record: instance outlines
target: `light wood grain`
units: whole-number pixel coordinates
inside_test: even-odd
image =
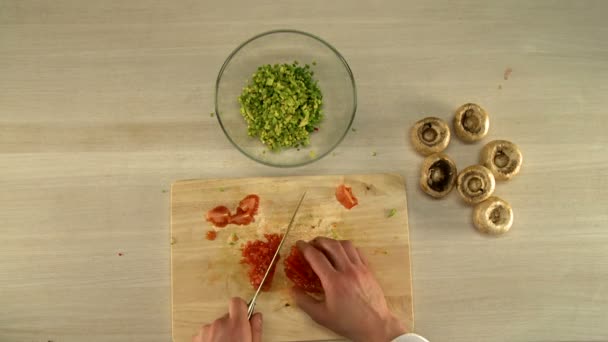
[[[171,337],[170,298],[169,189],[174,180],[185,179],[397,172],[407,183],[416,323],[416,331],[435,341],[606,341],[608,302],[608,113],[608,23],[608,2],[602,1],[307,1],[245,1],[0,0],[0,301],[0,341],[169,341]],[[224,137],[215,118],[211,118],[215,78],[225,57],[241,42],[258,32],[285,27],[309,31],[331,42],[348,60],[357,82],[359,99],[355,128],[331,156],[303,168],[278,169],[261,166],[241,155]],[[510,139],[520,146],[525,157],[521,174],[508,183],[498,183],[497,194],[512,203],[516,218],[511,232],[494,240],[478,235],[471,225],[471,211],[453,194],[439,202],[426,197],[416,186],[421,159],[407,142],[408,127],[420,117],[434,115],[449,120],[454,109],[468,101],[480,102],[490,113],[491,125],[488,139]],[[454,139],[447,150],[461,168],[476,162],[481,145],[465,145]],[[502,77],[506,68],[514,70],[507,81]]]
[[[385,293],[389,306],[409,331],[413,328],[412,292],[405,184],[400,175],[365,175],[290,177],[180,181],[172,185],[171,195],[171,233],[173,240],[171,252],[173,342],[189,341],[201,326],[200,322],[211,322],[226,312],[230,297],[239,296],[249,301],[255,290],[249,283],[246,266],[241,264],[241,245],[247,241],[263,239],[263,234],[283,233],[303,192],[307,193],[283,248],[270,291],[262,293],[258,298],[256,309],[264,314],[264,341],[316,341],[340,338],[325,328],[316,324],[296,306],[289,294],[289,288],[294,285],[286,277],[283,271],[283,260],[297,240],[309,240],[317,236],[323,236],[351,240],[368,257],[370,265]],[[255,221],[247,226],[229,225],[223,228],[216,228],[205,220],[205,213],[218,205],[236,206],[241,198],[252,193],[260,195],[260,208]],[[341,184],[348,184],[360,203],[349,211],[335,199],[335,188]],[[217,231],[218,237],[213,241],[206,240],[205,233],[210,230]],[[240,241],[232,246],[227,242],[232,233],[238,235]],[[396,215],[388,217],[390,208],[396,209]]]

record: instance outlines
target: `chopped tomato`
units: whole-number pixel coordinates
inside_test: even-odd
[[[211,230],[206,232],[206,239],[212,241],[216,239],[217,235],[217,233],[215,231]]]
[[[257,289],[262,281],[265,274],[279,245],[283,235],[277,234],[265,234],[266,241],[259,240],[249,241],[245,244],[242,250],[242,257],[241,262],[249,265],[248,275],[252,286]],[[262,288],[263,291],[268,291],[271,287],[272,281],[278,260],[278,257],[275,263],[274,263]]]
[[[259,196],[255,195],[256,194],[252,194],[247,196],[242,200],[240,201],[239,206],[237,209],[237,214],[239,210],[239,209],[250,214],[252,216],[256,214],[259,206]]]
[[[357,198],[353,195],[352,190],[351,188],[346,186],[343,183],[342,185],[338,186],[335,193],[336,197],[336,198],[345,208],[350,209],[357,205],[359,203],[358,202]]]
[[[227,207],[223,206],[219,206],[214,208],[208,212],[206,217],[207,221],[211,222],[214,226],[219,227],[225,227],[230,221],[230,211]]]
[[[310,265],[296,246],[292,246],[291,252],[284,262],[286,276],[298,287],[307,292],[314,293],[324,293],[323,288],[320,280]]]
[[[259,196],[254,194],[250,194],[240,201],[239,205],[236,209],[236,214],[232,215],[229,209],[224,206],[219,206],[211,210],[207,214],[207,220],[217,227],[224,227],[228,224],[246,225],[254,221],[254,215],[257,214],[259,203]]]
[[[230,221],[228,221],[232,224],[241,225],[247,225],[253,221],[254,221],[254,219],[252,215],[247,212],[240,211],[240,207],[238,210],[237,208],[237,214],[233,215],[230,216]]]

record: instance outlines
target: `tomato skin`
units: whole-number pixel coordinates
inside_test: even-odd
[[[218,206],[209,211],[206,216],[206,220],[210,222],[217,227],[225,227],[230,221],[230,211],[227,207],[223,206]]]
[[[217,236],[217,232],[210,230],[211,231],[207,231],[206,235],[206,239],[211,241],[215,240]]]
[[[290,255],[284,260],[284,268],[286,276],[298,287],[307,292],[312,293],[323,293],[324,291],[320,280],[310,265],[296,246],[292,246]]]
[[[259,240],[249,241],[243,246],[241,263],[249,265],[249,269],[248,274],[251,285],[255,290],[259,286],[272,259],[279,245],[282,238],[282,234],[265,234],[266,241]],[[271,287],[273,278],[280,255],[273,265],[265,282],[262,287],[262,291],[269,291]]]
[[[218,206],[207,212],[206,220],[212,223],[214,226],[222,228],[229,224],[243,225],[247,225],[254,221],[254,215],[256,215],[258,211],[260,199],[258,195],[251,194],[248,195],[239,202],[239,205],[236,209],[236,214],[231,214],[230,210],[225,206]]]
[[[358,199],[354,196],[352,192],[352,188],[347,186],[343,184],[340,184],[336,189],[335,195],[337,200],[346,208],[350,210],[351,209],[355,206],[358,205]]]
[[[239,209],[244,212],[246,212],[253,216],[257,213],[259,206],[260,197],[254,194],[251,194],[246,196],[243,200],[241,200],[237,209],[237,214],[239,210]]]
[[[241,212],[230,216],[229,223],[239,225],[247,225],[251,223],[255,219],[249,213],[245,212]]]

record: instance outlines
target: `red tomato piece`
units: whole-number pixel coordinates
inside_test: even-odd
[[[348,187],[343,184],[339,186],[338,186],[335,193],[336,197],[336,198],[345,208],[350,209],[357,205],[359,203],[358,202],[357,198],[353,195],[351,187]]]
[[[211,231],[207,231],[206,235],[206,239],[211,241],[215,240],[217,236],[217,232],[210,230]]]
[[[239,225],[247,225],[253,221],[254,221],[254,217],[247,212],[240,211],[242,210],[239,209],[241,208],[237,209],[237,214],[233,215],[230,216],[229,223]]]
[[[211,222],[214,226],[219,227],[225,227],[230,221],[230,211],[227,207],[223,206],[219,206],[214,208],[208,212],[206,217],[207,221]]]
[[[305,259],[302,254],[296,246],[292,246],[291,252],[284,262],[286,276],[298,287],[307,292],[314,293],[324,293],[323,288],[320,280],[310,265]]]
[[[265,234],[266,241],[259,240],[249,241],[242,247],[242,257],[241,262],[249,265],[248,275],[252,286],[256,289],[260,284],[281,241],[283,235],[277,234]],[[268,291],[271,287],[272,281],[276,267],[277,260],[273,265],[265,282],[262,288],[263,291]]]
[[[254,215],[257,214],[260,197],[254,194],[250,194],[241,200],[238,207],[236,209],[236,214],[232,215],[229,209],[224,206],[218,206],[208,212],[206,219],[217,227],[224,227],[230,223],[238,225],[247,225],[254,221]]]
[[[237,215],[239,210],[249,213],[252,217],[253,216],[258,213],[257,212],[259,205],[259,200],[260,202],[259,196],[258,196],[254,194],[251,194],[247,196],[242,200],[241,200],[237,209]]]

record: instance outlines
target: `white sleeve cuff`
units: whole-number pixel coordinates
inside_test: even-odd
[[[423,337],[416,334],[410,333],[399,336],[390,342],[429,342],[428,340]]]

